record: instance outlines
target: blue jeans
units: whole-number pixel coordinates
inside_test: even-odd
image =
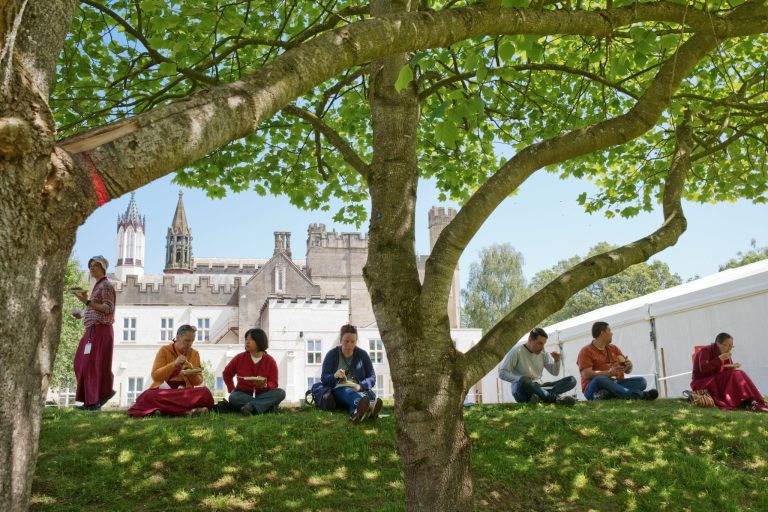
[[[359,402],[363,397],[368,396],[369,400],[374,401],[375,399],[375,394],[371,391],[363,391],[357,392],[352,387],[346,386],[333,388],[332,392],[338,408],[341,408],[342,405],[346,405],[351,416],[354,413]]]
[[[236,389],[230,394],[229,399],[230,404],[238,408],[245,406],[248,403],[252,403],[257,413],[261,414],[269,410],[276,411],[279,404],[285,399],[286,395],[285,391],[279,388],[274,388],[263,392],[256,393],[255,396],[250,394]]]
[[[576,385],[576,379],[571,376],[556,381],[539,384],[524,376],[512,384],[512,392],[515,399],[518,403],[527,403],[533,395],[537,395],[545,402],[554,402],[559,395],[573,389]],[[552,389],[544,389],[545,387]]]
[[[632,377],[619,380],[614,380],[602,375],[592,379],[585,390],[584,395],[587,400],[592,400],[594,393],[600,390],[606,390],[610,392],[611,398],[636,399],[643,398],[647,383],[645,378],[641,377]]]

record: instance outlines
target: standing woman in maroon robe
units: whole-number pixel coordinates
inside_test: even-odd
[[[741,365],[732,361],[733,337],[727,333],[719,333],[714,343],[703,348],[695,355],[692,375],[691,390],[707,390],[719,408],[730,410],[744,406],[748,409],[755,412],[768,412],[768,408],[763,397],[746,373],[738,369]]]
[[[149,415],[196,415],[206,413],[215,404],[210,390],[203,385],[203,376],[199,353],[192,347],[196,334],[196,328],[186,323],[179,327],[173,342],[160,348],[156,356],[152,370],[153,385],[139,396],[134,404],[128,411],[129,416],[142,417]],[[169,389],[160,389],[165,383]]]
[[[114,375],[111,371],[114,341],[113,330],[115,304],[116,296],[114,288],[106,277],[107,261],[103,256],[95,256],[88,261],[89,272],[96,281],[89,298],[87,291],[74,289],[75,296],[86,306],[84,312],[79,310],[72,312],[77,319],[84,315],[85,334],[81,339],[74,358],[74,369],[76,377],[76,401],[84,403],[76,409],[83,410],[99,410],[115,393],[113,386]]]

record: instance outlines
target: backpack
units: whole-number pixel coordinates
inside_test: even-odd
[[[698,407],[707,408],[711,408],[716,406],[714,400],[706,389],[702,390],[684,391],[683,394],[694,405]]]
[[[332,392],[332,388],[324,386],[321,381],[312,385],[311,389],[306,391],[305,396],[305,403],[310,406],[314,404],[317,409],[322,410],[332,411],[336,409],[336,404]]]

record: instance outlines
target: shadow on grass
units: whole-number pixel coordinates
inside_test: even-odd
[[[67,410],[47,410],[44,415],[37,472],[33,484],[33,510],[129,510],[404,511],[404,487],[396,448],[394,422],[392,416],[354,427],[343,416],[304,409],[250,418],[230,415],[178,418],[129,419],[124,412],[79,413]],[[768,510],[768,415],[698,409],[678,400],[649,402],[615,401],[577,404],[573,407],[510,405],[472,407],[464,416],[473,447],[473,474],[477,510],[501,511],[710,510],[725,511]]]

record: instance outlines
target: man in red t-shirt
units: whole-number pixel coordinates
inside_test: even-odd
[[[612,344],[612,332],[607,322],[599,321],[593,324],[592,329],[593,340],[579,352],[577,363],[580,371],[582,391],[587,400],[594,400],[614,398],[635,399],[643,398],[649,400],[658,398],[658,393],[656,389],[646,390],[647,384],[645,377],[633,377],[625,378],[625,374],[632,372],[632,362],[626,358],[619,348]]]

